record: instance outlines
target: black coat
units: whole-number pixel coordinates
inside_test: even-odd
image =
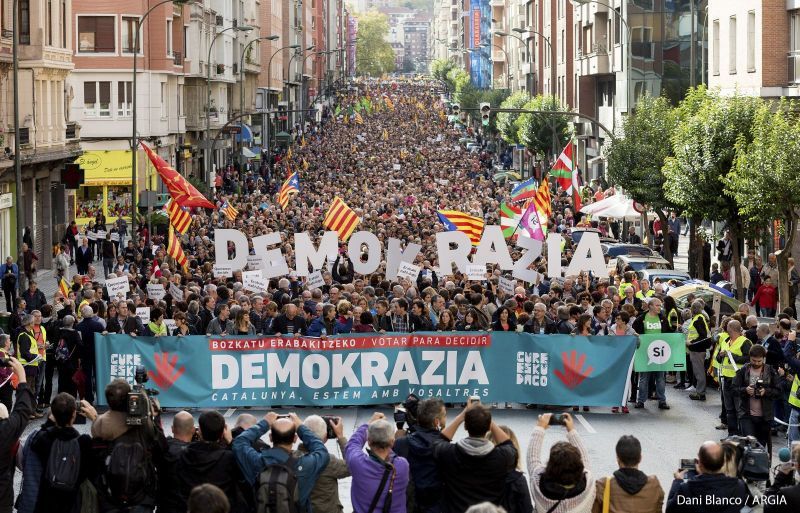
[[[53,443],[57,440],[70,440],[78,438],[81,455],[78,479],[79,483],[93,476],[95,459],[93,454],[91,437],[87,435],[82,435],[72,427],[61,428],[53,426],[43,430],[40,436],[36,437],[31,449],[38,457],[44,467],[46,467]],[[51,489],[43,471],[39,485],[39,491],[35,509],[35,513],[72,513],[79,500],[80,494],[79,488],[71,492],[60,491]]]
[[[644,334],[644,319],[648,312],[646,312],[639,315],[635,320],[632,327],[636,333],[640,334]],[[661,324],[661,333],[672,333],[674,330],[671,328],[667,319],[663,312],[659,316]]]
[[[186,499],[181,494],[179,477],[177,471],[177,467],[178,461],[189,444],[183,441],[171,437],[167,439],[167,449],[164,455],[164,460],[159,471],[159,495],[158,510],[162,513],[183,513],[186,509]]]
[[[307,326],[304,318],[301,314],[295,315],[294,319],[289,320],[285,314],[281,314],[274,320],[271,331],[276,334],[286,335],[290,333],[288,327],[291,326],[293,327],[292,333],[295,335],[300,335],[305,334]]]
[[[240,468],[230,448],[216,443],[200,441],[190,443],[180,455],[177,462],[176,469],[179,485],[180,495],[185,504],[192,489],[201,484],[210,483],[220,488],[230,500],[232,513],[245,513],[247,509],[244,497],[239,487],[243,479]]]
[[[16,395],[16,401],[8,419],[0,421],[0,513],[11,512],[13,504],[13,496],[14,490],[13,483],[15,455],[18,447],[17,442],[28,423],[29,417],[33,412],[34,398],[28,387],[27,383],[20,383],[17,388]]]
[[[703,474],[686,481],[674,480],[668,496],[666,513],[739,513],[743,505],[752,503],[752,498],[745,483],[740,479],[729,477],[723,474]],[[741,501],[741,505],[706,505],[705,500],[708,496],[727,499],[737,498]]]
[[[763,367],[761,379],[763,380],[765,389],[765,395],[762,399],[762,418],[771,422],[773,419],[773,404],[775,399],[781,397],[781,384],[782,378],[777,373],[773,367],[768,364]],[[750,396],[746,392],[750,382],[750,373],[751,365],[748,363],[739,368],[732,382],[735,403],[738,417],[741,418],[750,414],[749,405]]]
[[[397,439],[393,448],[394,452],[399,456],[406,458],[409,462],[411,478],[414,486],[414,502],[417,511],[438,511],[438,507],[443,491],[443,485],[437,470],[436,463],[433,458],[434,448],[439,443],[449,443],[438,430],[418,427],[416,431],[404,437]]]
[[[94,258],[93,253],[88,245],[84,248],[85,247],[81,246],[76,249],[74,258],[78,267],[87,266],[92,263]]]

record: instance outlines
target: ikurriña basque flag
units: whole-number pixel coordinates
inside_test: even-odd
[[[481,218],[458,211],[450,210],[439,210],[437,213],[439,219],[448,231],[460,231],[466,234],[469,238],[473,246],[479,245],[485,222]]]

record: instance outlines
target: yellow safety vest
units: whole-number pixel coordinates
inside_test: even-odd
[[[800,409],[800,376],[795,375],[792,386],[789,396],[788,400],[789,404],[798,409]]]
[[[625,298],[625,292],[627,288],[633,287],[633,284],[631,283],[626,282],[622,282],[619,287],[619,294],[621,298]]]
[[[734,368],[735,362],[731,361],[727,353],[728,351],[731,355],[742,356],[742,346],[748,339],[742,335],[733,342],[734,343],[728,344],[726,342],[727,350],[723,357],[723,361],[720,368],[723,377],[731,378],[735,377],[738,366]]]
[[[17,342],[17,358],[23,365],[28,364],[29,366],[38,367],[39,360],[37,360],[32,363],[30,363],[22,357],[19,344],[20,340],[23,336],[27,336],[30,340],[31,345],[29,350],[32,355],[38,355],[38,346],[35,337],[27,331],[24,331],[19,334]]]
[[[727,343],[729,336],[727,333],[721,333],[718,338],[718,343],[713,353],[712,358],[712,367],[719,370],[720,364],[717,360],[717,356],[721,350],[725,350],[729,347]]]
[[[695,315],[691,323],[688,328],[688,341],[692,342],[696,341],[699,337],[698,331],[695,327],[695,324],[698,320],[699,317],[705,325],[707,335],[709,332],[709,327],[704,315],[700,313]]]
[[[646,298],[653,297],[655,293],[653,289],[649,289],[647,292],[643,293],[641,290],[635,294],[635,297],[641,300],[643,300]]]
[[[47,340],[47,334],[46,330],[44,326],[40,325],[41,335],[42,333],[42,338],[46,346]],[[46,361],[46,347],[44,352],[40,354],[42,361]],[[37,344],[37,354],[38,352],[38,342]]]

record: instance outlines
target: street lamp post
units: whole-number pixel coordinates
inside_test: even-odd
[[[206,64],[207,68],[206,87],[206,125],[204,141],[205,143],[205,175],[206,181],[209,179],[212,165],[212,157],[210,147],[210,115],[211,93],[211,55],[213,47],[218,37],[229,30],[233,30],[239,32],[249,32],[253,30],[253,27],[246,25],[238,25],[229,27],[218,32],[214,36],[209,46]]]
[[[301,45],[295,44],[293,45],[288,45],[280,48],[272,54],[268,62],[267,72],[268,76],[267,96],[266,101],[267,119],[266,123],[261,122],[265,127],[265,137],[264,146],[267,150],[269,158],[271,159],[270,135],[271,127],[271,119],[269,118],[271,87],[271,63],[274,56],[286,49],[295,49],[300,48]],[[267,163],[271,165],[271,162]]]
[[[19,204],[22,193],[21,152],[19,137],[20,122],[19,91],[19,58],[18,54],[19,40],[19,12],[16,0],[12,4],[13,11],[12,18],[12,24],[13,38],[12,42],[13,64],[13,87],[14,91],[13,98],[14,120],[14,157],[15,179],[16,198],[14,202],[16,210],[17,252],[18,257],[22,247],[23,242],[24,228],[23,211]],[[18,285],[21,294],[25,291],[21,288],[25,280],[19,280]]]
[[[133,64],[132,75],[133,79],[132,88],[132,126],[131,149],[131,221],[131,238],[136,245],[138,239],[137,232],[137,216],[138,212],[137,197],[137,183],[138,179],[137,170],[137,153],[138,149],[137,132],[137,59],[139,51],[140,39],[143,24],[146,18],[157,8],[165,4],[170,3],[177,5],[185,5],[194,3],[194,0],[162,0],[162,1],[150,7],[136,23],[136,31],[133,55]],[[18,74],[15,69],[14,76],[15,82]],[[17,9],[15,7],[14,11],[16,20]],[[16,40],[16,29],[15,27],[15,42]],[[15,97],[16,95],[16,84],[15,86]],[[19,233],[19,237],[23,236]]]
[[[294,58],[306,52],[314,49],[316,45],[311,45],[306,48],[302,50],[293,52],[289,60],[288,64],[286,68],[286,75],[284,81],[285,95],[287,103],[287,107],[291,106],[290,105],[290,91],[289,86],[291,67],[292,62]],[[289,121],[287,116],[287,126],[289,126]],[[301,60],[304,64],[305,59]],[[301,68],[301,77],[303,72]],[[302,80],[301,82],[301,90],[302,88]]]
[[[239,113],[243,114],[244,112],[245,80],[244,65],[245,56],[253,44],[259,41],[264,40],[273,41],[279,39],[279,35],[271,35],[253,39],[244,47],[240,59],[240,64],[239,68],[240,76],[240,106]],[[241,133],[240,137],[242,148],[243,146],[243,133]]]

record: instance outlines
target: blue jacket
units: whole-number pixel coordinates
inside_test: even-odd
[[[253,443],[267,433],[269,427],[266,421],[262,419],[259,423],[245,431],[234,439],[232,445],[232,450],[244,477],[251,485],[255,485],[261,472],[270,464],[283,463],[289,459],[289,453],[279,448],[270,448],[259,452],[253,448]],[[297,472],[300,505],[304,511],[311,512],[310,494],[319,476],[328,464],[330,456],[322,441],[318,438],[305,426],[301,425],[297,431],[298,436],[308,451],[305,455],[297,457]]]
[[[315,318],[308,327],[306,335],[310,337],[321,337],[323,327],[327,330],[321,316]],[[345,323],[340,322],[338,319],[333,321],[334,328],[332,333],[325,333],[328,335],[351,333],[353,325],[353,319],[349,317]]]
[[[10,267],[12,272],[17,280],[18,282],[19,278],[19,270],[17,264],[13,263],[12,263]],[[0,265],[0,280],[6,274],[7,270],[9,267],[8,265],[4,263],[4,264]]]

